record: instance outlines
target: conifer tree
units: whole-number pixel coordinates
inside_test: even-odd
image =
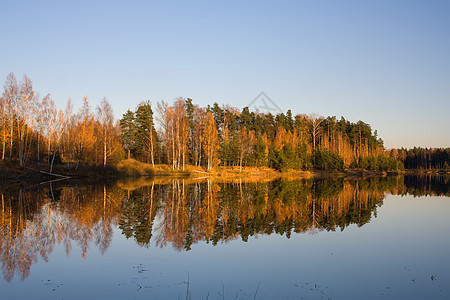
[[[154,166],[157,147],[156,131],[154,125],[153,112],[150,101],[146,101],[141,103],[138,107],[135,113],[134,123],[136,132],[135,133],[136,136],[135,141],[135,146],[142,155],[147,158],[146,160]]]
[[[131,152],[134,151],[135,147],[136,129],[134,121],[134,114],[131,110],[127,110],[127,111],[122,117],[120,120],[121,135],[125,150],[127,151],[128,155],[128,159],[132,158],[131,157]]]

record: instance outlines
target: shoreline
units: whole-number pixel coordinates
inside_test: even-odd
[[[116,180],[133,180],[141,177],[154,178],[189,178],[197,180],[202,179],[227,180],[243,180],[247,181],[268,180],[274,180],[278,178],[303,179],[348,178],[365,178],[383,176],[416,175],[445,175],[450,174],[450,170],[411,170],[390,172],[365,170],[361,169],[346,169],[342,171],[329,170],[296,170],[278,171],[274,169],[266,167],[241,167],[237,166],[229,167],[219,166],[208,172],[201,167],[186,165],[184,170],[174,170],[168,165],[162,164],[153,166],[131,159],[108,165],[105,167],[97,165],[92,165],[82,164],[76,171],[73,167],[68,169],[66,164],[61,164],[54,167],[53,174],[48,172],[48,166],[42,163],[39,167],[35,166],[27,168],[23,168],[14,163],[8,163],[2,162],[0,165],[0,185],[29,185],[38,184],[63,178],[79,180],[109,181]]]

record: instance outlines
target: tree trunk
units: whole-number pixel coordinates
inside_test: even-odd
[[[103,149],[103,167],[107,166],[106,165],[107,157],[107,141],[106,132],[106,128],[105,126],[104,132]]]
[[[154,153],[153,138],[153,132],[151,132],[150,140],[151,144],[151,159],[152,165],[154,168]]]
[[[3,133],[3,137],[2,150],[2,160],[5,160],[6,143],[6,133],[4,129]]]
[[[12,160],[13,144],[13,131],[14,133],[13,126],[14,126],[13,121],[13,116],[11,116],[10,129],[10,154],[9,158],[10,162]]]

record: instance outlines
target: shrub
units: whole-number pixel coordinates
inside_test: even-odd
[[[344,163],[342,158],[338,154],[331,151],[325,150],[316,150],[313,157],[314,167],[318,169],[325,170],[336,170],[340,171],[344,169]]]

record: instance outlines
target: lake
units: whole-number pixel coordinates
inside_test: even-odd
[[[248,180],[219,181],[203,179],[142,178],[105,184],[89,184],[71,181],[45,184],[24,189],[1,191],[0,232],[0,253],[2,276],[0,280],[1,299],[331,299],[450,299],[450,176],[400,176],[363,179],[306,180],[282,179],[266,182],[255,182]]]

